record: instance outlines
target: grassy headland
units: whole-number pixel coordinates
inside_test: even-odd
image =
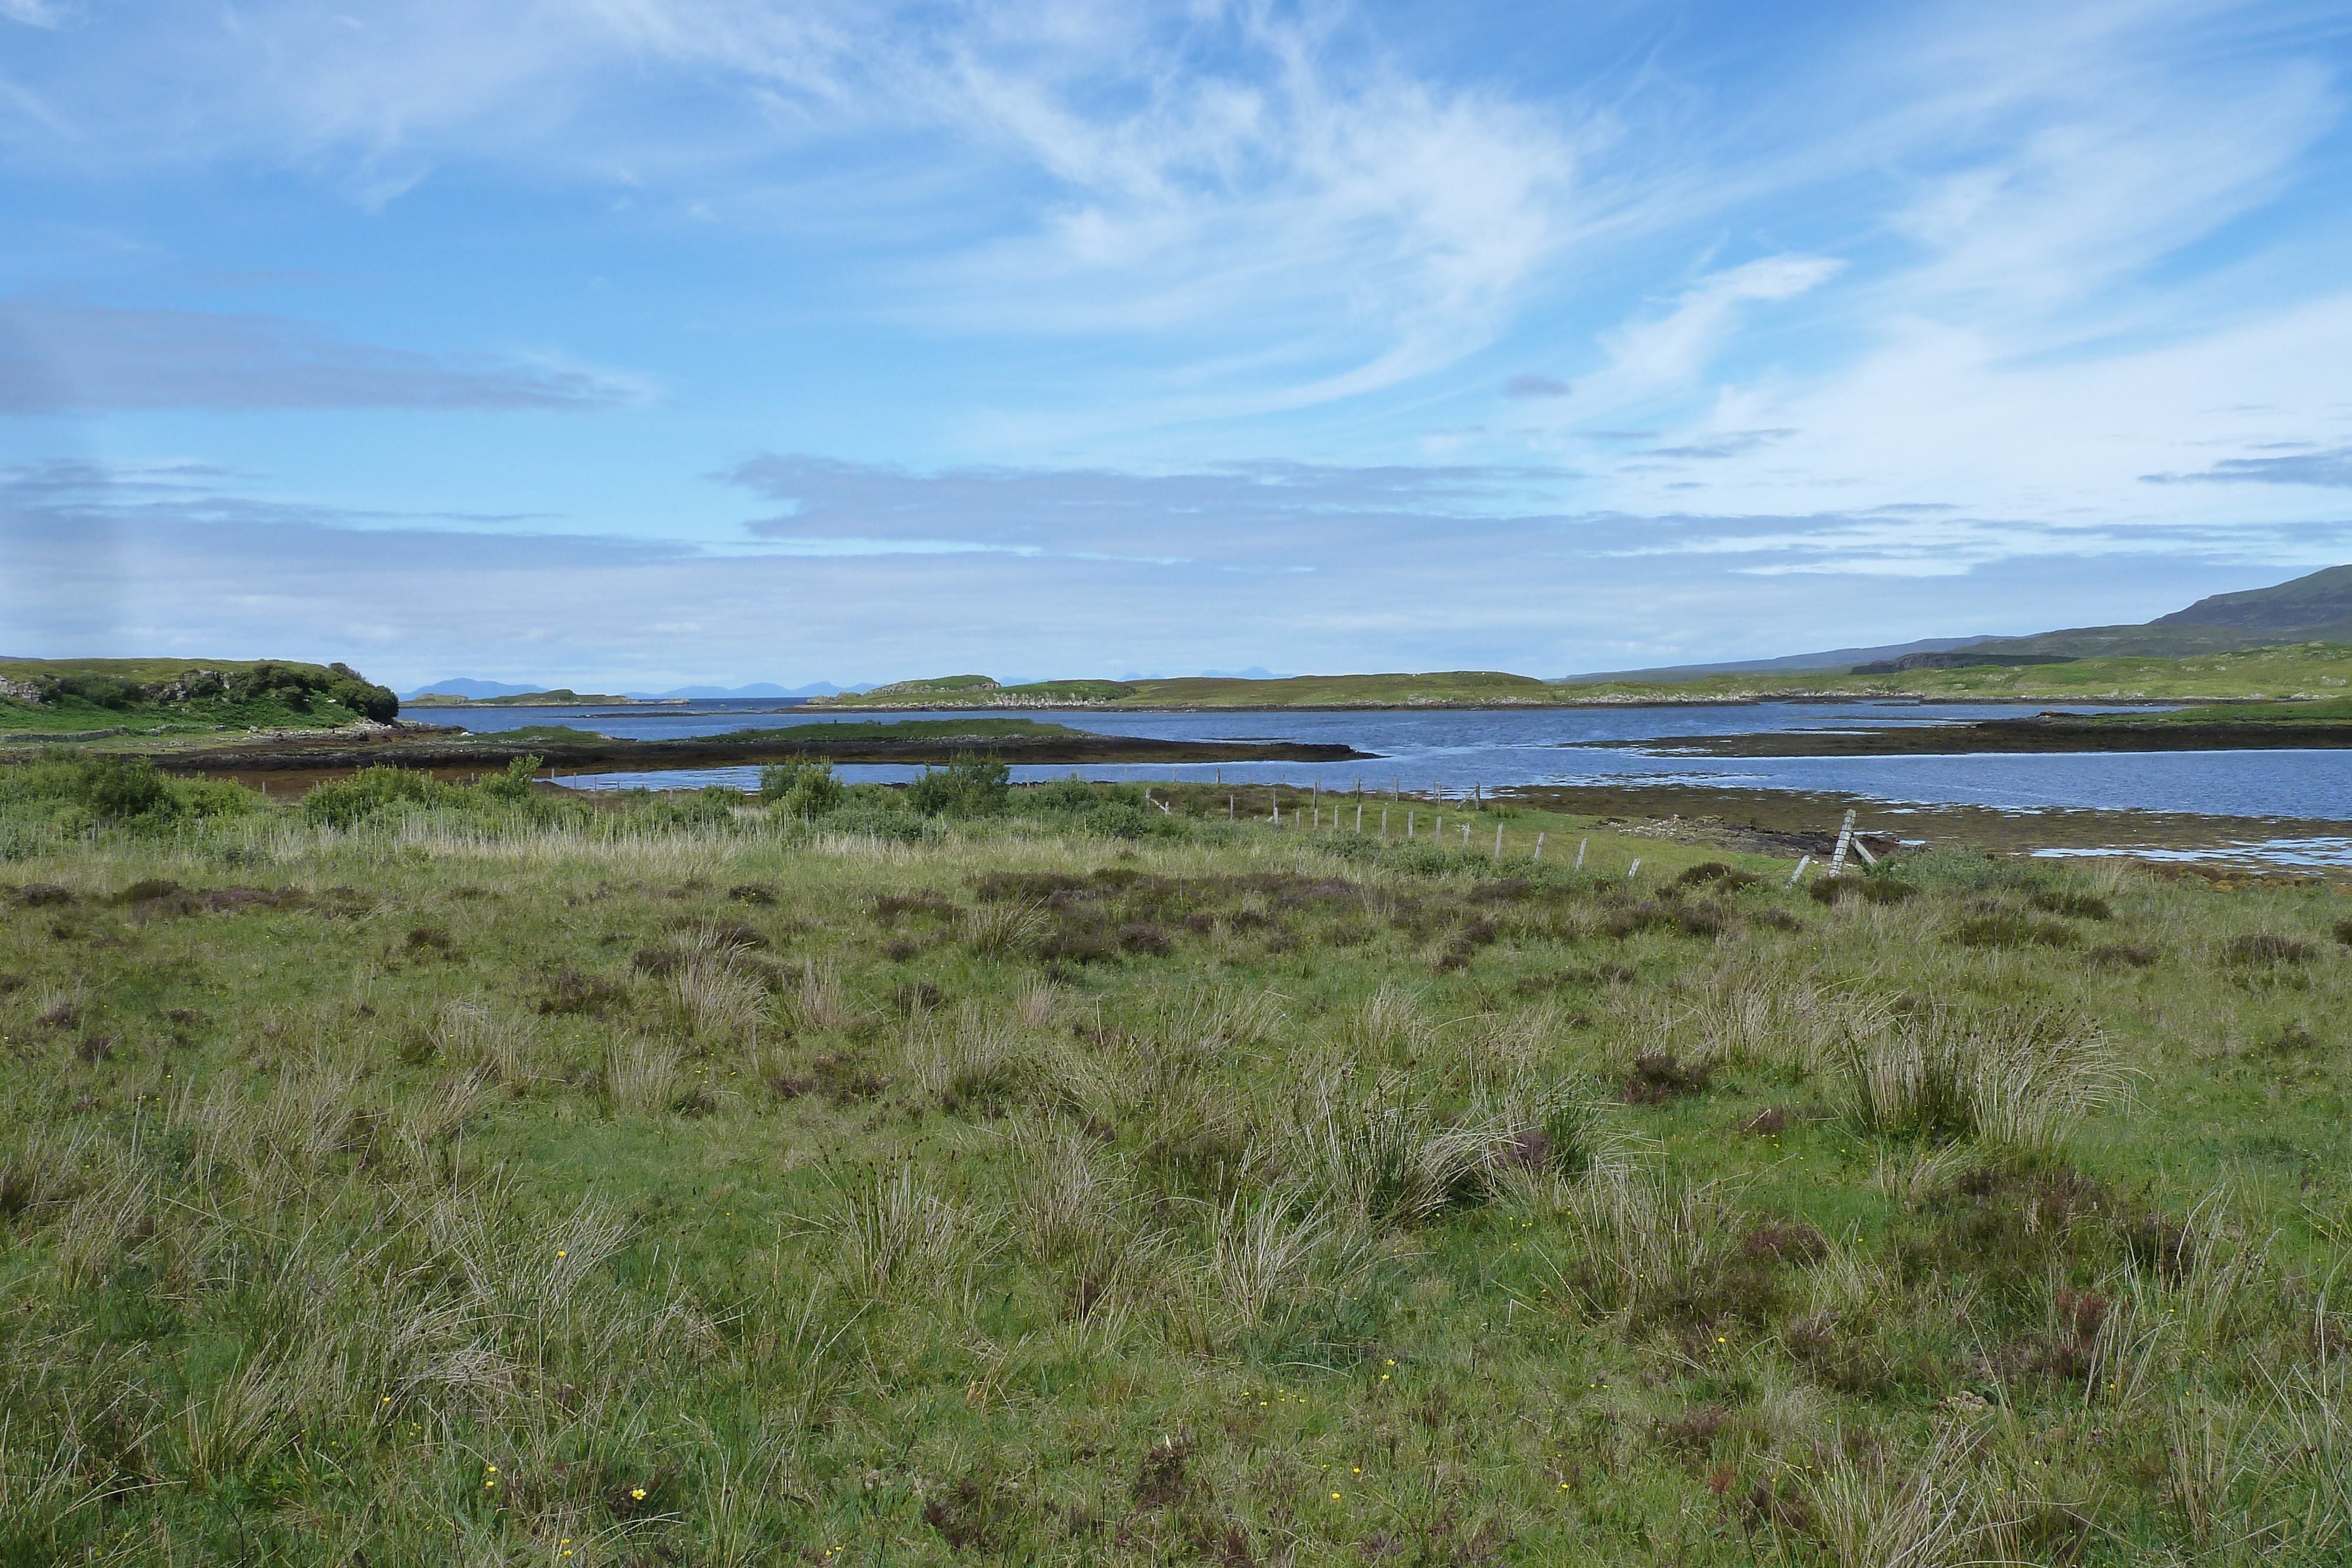
[[[2347,902],[2325,886],[2191,883],[1942,852],[1804,889],[1780,862],[1592,832],[1569,818],[1449,806],[1440,848],[1426,807],[1284,797],[1285,825],[1228,821],[1225,791],[1059,785],[1007,791],[981,767],[937,789],[843,789],[780,768],[771,807],[721,790],[588,805],[503,776],[467,789],[377,772],[287,804],[71,756],[0,773],[0,1562],[759,1563],[2340,1563],[2352,1543],[2352,1423],[2341,1263],[2352,1235]]]
[[[400,707],[395,695],[341,664],[327,665],[273,661],[195,661],[167,659],[11,660],[0,664],[0,735],[58,736],[107,732],[154,736],[239,730],[331,728],[396,717]]]
[[[1829,671],[1783,674],[1735,674],[1672,681],[1550,682],[1497,672],[1331,675],[1265,680],[1199,678],[1114,683],[1069,681],[1003,687],[978,676],[953,677],[955,683],[919,682],[813,701],[810,706],[839,708],[1107,706],[1154,709],[1530,706],[1898,697],[1994,702],[2072,701],[2259,701],[2327,697],[2352,685],[2352,645],[2301,643],[2289,646],[2206,653],[2186,658],[2089,658],[2053,664],[1919,669],[1867,674]]]

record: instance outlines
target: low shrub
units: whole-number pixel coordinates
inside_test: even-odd
[[[1686,868],[1668,883],[1673,888],[1685,888],[1719,884],[1723,891],[1733,892],[1759,883],[1765,879],[1754,873],[1735,869],[1721,862],[1708,861]]]
[[[2035,919],[2016,909],[2000,905],[1982,907],[1958,920],[1950,932],[1951,939],[1962,946],[1976,947],[2069,946],[2079,944],[2081,937],[2072,927],[2052,919]]]
[[[1710,1070],[1704,1064],[1684,1065],[1674,1053],[1647,1052],[1637,1057],[1620,1096],[1626,1103],[1648,1105],[1664,1103],[1676,1098],[1705,1092],[1710,1080]]]
[[[2108,901],[2097,895],[2063,889],[2041,889],[2030,894],[2028,902],[2037,911],[2075,918],[2104,921],[2113,918],[2113,909]]]
[[[908,786],[905,793],[907,807],[925,816],[970,818],[995,814],[1004,810],[1011,793],[1009,766],[994,757],[959,752],[945,767],[929,768]]]
[[[2225,963],[2244,967],[2265,966],[2284,963],[2301,964],[2316,957],[2316,949],[2309,943],[2276,933],[2252,933],[2231,937],[2222,947],[2222,958]]]
[[[235,815],[261,809],[259,797],[237,785],[225,781],[177,779],[163,774],[148,758],[50,749],[29,761],[0,768],[0,806],[21,805],[39,810],[77,809],[97,823],[142,826],[176,821]]]
[[[301,811],[308,821],[347,830],[381,813],[396,814],[408,809],[453,802],[461,796],[458,787],[443,784],[423,772],[388,766],[361,768],[351,779],[333,780],[317,786],[304,797]]]
[[[822,816],[839,809],[846,798],[846,789],[827,760],[814,760],[762,768],[758,792],[761,800],[788,817],[808,819]]]

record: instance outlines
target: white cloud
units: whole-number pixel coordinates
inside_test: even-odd
[[[2253,586],[2288,573],[2246,563],[2250,556],[2324,565],[2352,541],[2352,527],[2193,529],[2166,541],[2167,559],[2129,532],[1977,517],[1560,514],[1494,508],[1542,481],[1523,469],[1289,466],[1157,476],[994,469],[926,473],[777,457],[740,475],[751,489],[800,501],[796,513],[722,550],[655,540],[505,533],[461,519],[356,514],[268,497],[266,480],[180,461],[121,469],[84,464],[0,471],[0,619],[13,653],[63,654],[135,649],[166,654],[342,658],[401,686],[456,674],[556,681],[583,690],[751,680],[884,679],[962,669],[1112,675],[1129,668],[1511,669],[1535,674],[1773,654],[1807,647],[2147,618],[2222,586]],[[1135,559],[1181,540],[1182,560]],[[1864,580],[1825,589],[1822,572]]]
[[[50,0],[0,0],[0,18],[37,27],[54,28],[63,25],[67,15],[64,6]]]
[[[454,410],[608,408],[645,401],[650,389],[635,379],[540,357],[438,356],[349,342],[313,324],[264,315],[116,308],[68,298],[0,299],[0,415],[73,410],[196,408],[214,410],[380,408]]]

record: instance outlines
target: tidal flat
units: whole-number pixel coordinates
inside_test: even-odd
[[[2074,867],[1951,846],[1792,885],[1793,858],[1617,832],[1569,811],[1444,803],[1445,837],[1286,796],[1285,822],[1227,821],[1227,791],[1078,784],[963,793],[925,816],[898,790],[565,800],[518,775],[468,787],[377,782],[275,804],[233,787],[53,761],[0,787],[0,1563],[2341,1563],[2352,1547],[2352,1325],[2339,1273],[2352,1229],[2346,1102],[2352,901],[2325,883],[2169,881],[2122,858]]]

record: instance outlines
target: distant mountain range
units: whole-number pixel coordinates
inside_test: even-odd
[[[2142,624],[2075,628],[2024,636],[1930,639],[1885,647],[1837,649],[1771,659],[1566,676],[1561,685],[1633,680],[1673,682],[1722,674],[1844,672],[1867,664],[1904,668],[1983,663],[2039,663],[2090,657],[2183,657],[2200,653],[2305,642],[2352,643],[2352,565],[2328,568],[2269,588],[2213,595]]]

